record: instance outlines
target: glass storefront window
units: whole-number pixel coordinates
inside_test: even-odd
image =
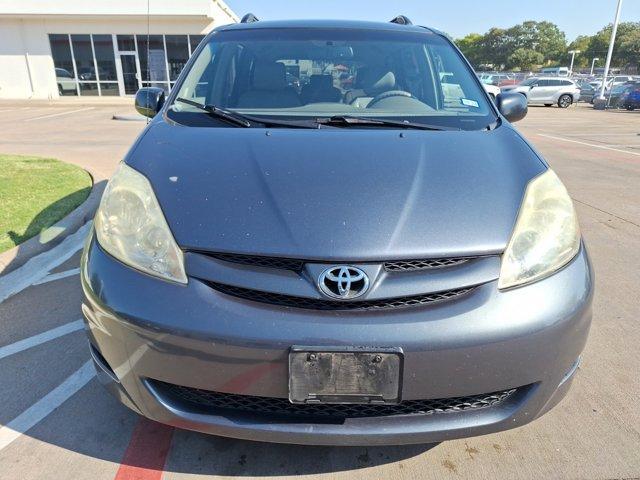
[[[167,68],[165,56],[164,43],[162,35],[152,35],[148,37],[148,44],[146,35],[137,35],[138,55],[140,63],[142,82],[160,82],[167,81]]]
[[[74,76],[74,71],[72,58],[68,35],[64,34],[51,34],[49,37],[53,61],[55,68],[64,70],[70,74],[73,79]]]
[[[122,94],[133,95],[140,86],[147,87],[151,86],[161,88],[168,92],[172,88],[190,56],[205,36],[201,35],[148,35],[74,34],[49,34],[49,38],[59,95],[116,96]],[[117,45],[114,51],[114,39]]]
[[[189,35],[191,49],[192,56],[196,49],[199,44],[205,37],[205,35]]]
[[[119,87],[118,83],[114,82],[104,83],[100,82],[100,92],[102,96],[119,96],[120,92],[119,91]]]
[[[97,79],[94,63],[94,59],[90,35],[71,35],[72,46],[78,78],[81,81],[96,81]]]
[[[69,41],[69,36],[65,34],[50,34],[49,37],[51,50],[55,71],[56,81],[59,95],[77,95],[78,93],[73,64],[73,58]]]
[[[112,35],[93,35],[93,41],[96,61],[98,68],[99,81],[117,81],[117,76],[113,46]]]
[[[119,51],[135,51],[136,48],[135,45],[134,35],[117,35],[117,42]]]
[[[97,83],[80,82],[80,92],[81,96],[98,96],[99,92]]]
[[[175,81],[178,77],[189,57],[189,52],[188,37],[185,35],[166,35],[165,38],[167,53],[167,57],[169,69],[169,76],[171,81]]]

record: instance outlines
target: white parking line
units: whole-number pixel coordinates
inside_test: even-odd
[[[23,266],[1,277],[0,278],[0,303],[15,294],[32,285],[46,276],[50,271],[70,258],[82,247],[91,227],[91,222],[88,222],[76,232],[66,238],[57,246],[31,259]]]
[[[564,138],[546,134],[538,133],[539,136],[555,140],[584,145],[589,146],[595,148],[613,151],[619,152],[620,153],[624,153],[636,156],[640,156],[640,152],[634,152],[611,147],[607,146],[594,144],[586,142]]]
[[[33,285],[39,285],[47,283],[79,274],[81,269],[75,268],[66,271],[50,274],[43,278],[33,283]]]
[[[4,426],[0,427],[0,451],[9,445],[34,426],[44,419],[89,382],[95,376],[95,370],[91,361],[87,361],[82,367],[70,376],[61,384],[11,421]]]
[[[82,320],[76,320],[78,321],[71,322],[47,331],[2,347],[0,347],[0,359],[2,359],[9,356],[34,347],[60,337],[77,331],[83,329],[83,324]]]
[[[54,114],[50,114],[37,117],[33,117],[28,119],[23,120],[26,122],[56,117],[71,114],[94,109],[96,107],[87,107],[86,108],[56,113]]]

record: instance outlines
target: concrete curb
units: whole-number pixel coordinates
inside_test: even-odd
[[[98,206],[107,181],[95,182],[96,175],[86,169],[93,182],[92,189],[86,200],[68,215],[38,235],[5,252],[0,253],[0,276],[7,274],[23,265],[29,260],[61,243],[65,238],[74,233],[92,218]]]

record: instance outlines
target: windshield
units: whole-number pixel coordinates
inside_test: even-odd
[[[199,52],[183,80],[175,97],[254,117],[269,119],[314,119],[338,116],[354,116],[405,121],[465,129],[482,129],[496,121],[496,117],[474,75],[451,44],[440,36],[429,32],[419,33],[349,29],[263,29],[216,31]],[[202,120],[208,114],[200,108],[175,100],[170,107],[168,115],[177,122],[189,125],[227,126],[213,120]]]
[[[524,86],[528,86],[532,85],[538,81],[538,79],[536,78],[530,78],[521,82],[520,85]]]

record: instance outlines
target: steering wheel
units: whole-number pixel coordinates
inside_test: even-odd
[[[381,101],[390,98],[394,97],[398,97],[413,98],[412,94],[408,92],[400,90],[392,90],[379,94],[372,99],[367,106],[367,108],[370,108]]]

